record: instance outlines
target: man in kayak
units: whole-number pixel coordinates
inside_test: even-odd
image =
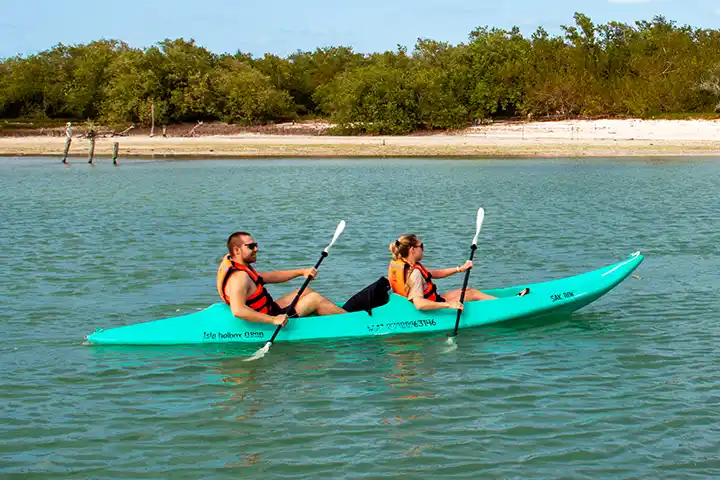
[[[393,258],[389,265],[388,272],[388,278],[392,289],[395,293],[408,298],[418,310],[432,310],[448,308],[459,310],[463,310],[463,304],[459,302],[462,289],[453,290],[442,295],[438,294],[436,285],[432,282],[433,278],[444,278],[467,270],[472,268],[472,263],[469,259],[464,265],[432,271],[428,270],[420,263],[424,253],[424,245],[414,234],[407,234],[401,236],[388,246]],[[476,289],[466,288],[464,301],[496,299]]]
[[[307,287],[292,312],[288,310],[297,293],[298,289],[275,301],[264,286],[270,283],[283,283],[300,276],[315,278],[318,272],[313,268],[258,273],[251,265],[257,260],[258,244],[248,232],[235,232],[229,238],[227,244],[229,254],[224,257],[218,269],[217,282],[218,292],[223,300],[229,305],[234,316],[251,322],[270,323],[276,325],[285,325],[289,316],[306,316],[312,313],[319,315],[332,315],[346,312],[331,301]]]

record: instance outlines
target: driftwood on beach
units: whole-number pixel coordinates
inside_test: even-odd
[[[119,136],[126,136],[130,130],[134,129],[136,127],[134,123],[121,132],[116,135]]]
[[[193,127],[190,130],[185,136],[187,137],[191,137],[195,135],[195,133],[196,129],[203,125],[205,123],[202,121],[198,121],[198,123]]]

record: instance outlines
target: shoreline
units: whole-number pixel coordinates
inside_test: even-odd
[[[590,157],[649,156],[720,156],[720,120],[584,120],[533,122],[501,122],[469,128],[458,132],[400,136],[336,136],[322,135],[250,133],[185,137],[171,137],[136,135],[96,138],[95,158],[110,158],[114,141],[119,143],[119,158],[130,157],[170,158],[189,157],[234,158],[278,158],[285,157],[308,158],[419,157]],[[61,158],[65,143],[65,136],[35,136],[0,136],[0,156],[36,156]],[[75,136],[68,157],[88,157],[89,140]]]

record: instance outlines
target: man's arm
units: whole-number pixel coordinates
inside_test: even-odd
[[[252,285],[250,278],[245,272],[237,272],[231,276],[226,285],[226,291],[229,298],[231,310],[234,316],[248,321],[261,323],[278,324],[282,323],[280,317],[286,317],[284,314],[276,317],[255,311],[246,305],[247,291]]]
[[[263,278],[264,282],[269,284],[282,283],[286,282],[300,276],[306,277],[310,276],[314,279],[317,275],[317,271],[313,268],[306,268],[308,269],[287,270],[267,272],[259,272],[259,275]]]

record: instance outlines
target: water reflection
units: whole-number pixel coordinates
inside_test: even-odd
[[[223,412],[232,412],[239,410],[233,414],[236,420],[245,420],[263,411],[263,403],[260,392],[266,384],[265,380],[267,372],[260,366],[243,361],[245,357],[232,354],[219,358],[216,368],[221,378],[221,382],[226,387],[216,393],[224,398],[214,404]]]
[[[390,360],[391,369],[392,373],[383,377],[394,388],[412,388],[422,384],[421,368],[426,359],[423,342],[419,340],[409,340],[405,338],[397,337],[395,338],[381,338],[380,340]]]

